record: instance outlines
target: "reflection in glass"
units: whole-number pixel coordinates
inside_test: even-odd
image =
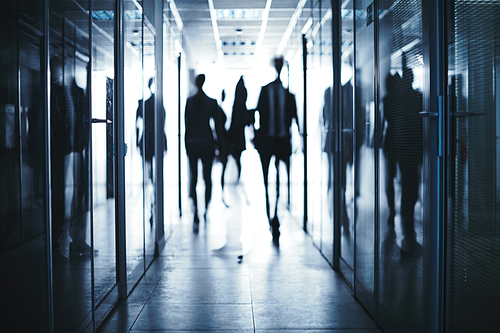
[[[400,326],[418,331],[422,330],[422,263],[423,207],[419,192],[422,185],[421,169],[423,156],[423,123],[419,112],[423,109],[422,93],[418,90],[423,88],[422,45],[420,41],[422,37],[421,1],[415,0],[404,4],[393,1],[385,1],[381,3],[379,60],[380,114],[380,133],[379,183],[380,199],[379,203],[380,258],[380,304]]]
[[[91,148],[92,168],[93,213],[94,265],[94,290],[97,309],[96,326],[104,319],[100,317],[106,311],[99,311],[99,307],[108,306],[103,301],[116,284],[116,258],[114,182],[114,156],[113,152],[114,132],[113,126],[114,120],[113,114],[114,96],[114,18],[104,19],[94,15],[93,26],[93,36],[92,79],[92,99],[91,118],[96,120],[92,125],[92,144]],[[94,0],[93,8],[102,8],[101,1]]]
[[[143,66],[142,60],[143,48],[142,20],[135,17],[126,16],[124,23],[125,29],[131,32],[124,35],[126,47],[124,57],[125,68],[124,99],[124,135],[127,148],[125,159],[126,227],[127,271],[128,281],[127,286],[130,291],[144,272],[144,212],[143,207],[144,191],[143,157],[142,159],[143,144],[141,139],[143,127],[143,118],[137,119],[137,113],[142,113],[144,101],[143,96]]]
[[[354,78],[353,65],[354,53],[353,36],[354,24],[351,16],[347,15],[353,8],[353,1],[348,1],[342,9],[342,19],[341,24],[342,28],[341,69],[341,109],[340,118],[342,155],[340,156],[341,160],[340,181],[340,224],[342,232],[340,239],[341,244],[340,248],[341,252],[340,268],[348,282],[353,285],[354,251],[354,227],[355,211],[354,202],[359,192],[355,187],[355,181],[359,176],[359,165],[358,160],[363,131],[359,129],[363,127],[355,125],[364,118],[358,113],[361,109],[359,106],[354,109],[354,90],[353,86]],[[358,112],[355,116],[354,111]]]
[[[500,102],[499,76],[500,70],[500,25],[497,18],[500,11],[500,4],[496,1],[462,1],[446,0],[447,15],[450,19],[447,33],[449,45],[447,45],[448,73],[449,142],[450,150],[449,157],[447,200],[449,205],[446,224],[447,231],[445,285],[445,330],[457,332],[479,331],[484,332],[497,330],[498,324],[500,285],[496,283],[500,270],[499,204],[500,174],[500,144],[499,140],[500,126],[499,118]]]
[[[68,12],[68,8],[51,2],[50,39],[50,91],[51,165],[52,231],[54,304],[54,325],[56,331],[75,331],[92,309],[91,298],[87,296],[91,290],[91,249],[89,217],[88,155],[89,145],[89,113],[87,89],[87,71],[89,58],[88,41],[88,13],[82,9],[88,8],[88,1],[80,1],[81,10]]]
[[[374,296],[375,283],[374,279],[375,261],[374,251],[375,247],[375,171],[375,114],[374,74],[375,70],[374,55],[374,44],[375,38],[373,16],[373,2],[369,0],[357,0],[355,6],[363,10],[355,19],[355,46],[356,65],[355,74],[356,90],[355,97],[356,113],[356,162],[359,166],[359,171],[356,176],[356,180],[359,191],[355,198],[355,205],[357,210],[356,231],[356,280],[370,295]],[[361,293],[361,287],[357,290]]]
[[[143,67],[144,99],[142,116],[138,114],[136,115],[143,119],[143,127],[142,136],[138,139],[142,141],[143,149],[141,155],[144,160],[144,224],[145,250],[146,266],[150,263],[154,256],[157,220],[154,214],[156,202],[154,187],[156,183],[156,179],[155,175],[156,165],[155,144],[156,129],[155,114],[155,105],[156,101],[155,96],[156,88],[155,81],[155,36],[149,27],[151,25],[149,17],[145,15],[143,23]],[[144,4],[146,13],[152,12],[153,1],[146,1]],[[158,142],[166,149],[166,138],[163,134],[163,142]],[[165,111],[162,107],[163,114],[165,118]]]
[[[47,133],[46,128],[43,93],[45,86],[42,79],[43,19],[43,1],[30,1],[29,6],[25,0],[16,2],[1,2],[0,7],[0,30],[4,32],[0,37],[1,53],[0,62],[0,161],[0,252],[1,290],[0,301],[2,324],[2,330],[27,332],[46,331],[48,326],[47,235],[47,203],[46,188],[47,184],[45,162],[47,157],[45,143]],[[26,320],[26,314],[30,315],[30,320]]]

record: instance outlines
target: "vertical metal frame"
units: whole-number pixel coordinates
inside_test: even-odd
[[[51,129],[50,123],[51,116],[49,94],[50,81],[49,68],[49,51],[50,47],[49,34],[49,0],[45,0],[44,2],[43,27],[44,31],[42,63],[41,74],[43,78],[43,100],[45,112],[44,122],[45,134],[44,140],[45,146],[45,175],[46,183],[45,190],[46,204],[45,208],[46,230],[47,279],[48,283],[47,289],[48,289],[48,327],[48,332],[54,332],[53,284],[52,263],[52,239],[51,192],[51,151],[50,147],[51,143],[50,137]]]
[[[121,299],[127,298],[127,278],[126,255],[126,231],[125,208],[125,156],[124,133],[124,7],[123,0],[115,0],[115,25],[114,29],[115,35],[114,49],[115,53],[114,64],[115,69],[114,90],[114,127],[115,175],[114,181],[115,193],[115,208],[116,240],[117,274],[118,292]]]
[[[302,34],[303,68],[303,91],[304,95],[303,102],[303,144],[304,166],[304,209],[303,224],[303,228],[307,233],[308,227],[307,228],[308,221],[308,170],[307,151],[308,153],[307,144],[307,134],[308,136],[307,127],[307,52],[307,40],[305,34]]]
[[[164,149],[163,144],[164,130],[163,95],[163,0],[155,0],[154,4],[155,14],[155,28],[156,32],[155,37],[155,69],[156,83],[155,106],[155,125],[156,129],[155,146],[155,162],[156,166],[155,171],[155,176],[156,180],[154,189],[155,193],[156,236],[155,239],[155,256],[159,255],[159,249],[160,243],[165,236],[159,231],[159,227],[164,225],[164,190],[163,157]]]
[[[334,212],[333,219],[334,231],[333,268],[338,271],[340,270],[341,244],[340,223],[341,216],[340,211],[341,204],[340,201],[342,188],[339,187],[341,176],[341,158],[342,154],[341,147],[342,132],[341,125],[341,108],[342,104],[341,97],[341,59],[342,37],[341,4],[341,0],[331,0],[332,12],[332,42],[333,54],[332,58],[333,74],[333,88],[332,101],[334,121],[335,148],[333,160],[333,177],[334,181],[333,194],[333,202]]]
[[[93,44],[93,19],[92,15],[88,15],[89,25],[89,36],[88,40],[89,44],[88,46],[89,50],[89,60],[87,72],[87,89],[89,120],[88,118],[89,139],[88,164],[88,184],[89,192],[88,196],[89,204],[90,233],[91,261],[91,290],[92,324],[93,332],[96,332],[96,310],[95,287],[95,278],[94,237],[94,219],[93,196],[93,159],[92,136],[93,135],[92,128],[92,87],[93,79],[92,81],[94,51]],[[94,0],[89,0],[89,13],[93,13]]]
[[[182,216],[182,187],[181,156],[181,68],[182,58],[180,52],[177,59],[177,67],[178,71],[177,74],[177,89],[178,123],[178,134],[177,132],[178,140],[178,194],[179,216]]]
[[[356,109],[357,105],[356,101],[358,97],[357,96],[357,73],[356,69],[357,67],[356,60],[357,62],[356,51],[356,19],[354,15],[353,20],[353,61],[352,65],[353,77],[353,96],[354,112],[353,117],[354,137],[353,154],[354,166],[356,169],[356,164],[360,161],[355,157],[360,155],[357,152],[357,136],[356,132],[358,129],[356,128],[357,120],[357,114]],[[357,291],[356,283],[357,251],[357,207],[357,201],[358,200],[354,199],[354,210],[353,237],[353,279],[352,283],[353,293],[355,296]],[[354,185],[355,189],[359,181],[356,177],[356,173],[354,173]],[[356,13],[356,0],[353,0],[353,12]]]
[[[380,214],[379,210],[380,198],[380,188],[379,184],[380,180],[379,170],[380,171],[379,137],[381,134],[380,125],[380,98],[379,93],[380,89],[379,85],[380,81],[379,66],[380,61],[379,52],[379,29],[380,25],[379,14],[379,0],[374,0],[373,4],[374,28],[374,110],[375,114],[374,115],[375,127],[374,136],[374,164],[375,168],[374,193],[374,262],[374,293],[375,315],[376,320],[379,321],[378,317],[380,280],[380,266],[379,262],[380,256]]]
[[[427,332],[443,332],[444,270],[444,229],[446,218],[446,183],[445,179],[446,161],[443,152],[445,151],[446,121],[445,109],[447,77],[447,50],[445,40],[446,36],[445,7],[444,0],[439,1],[423,0],[422,4],[423,36],[423,50],[425,73],[424,110],[427,115],[438,115],[424,118],[424,180],[427,187],[424,199],[424,221],[428,221],[424,226],[424,279],[423,284],[425,328]]]

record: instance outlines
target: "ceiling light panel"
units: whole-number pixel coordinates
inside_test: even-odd
[[[258,20],[262,19],[263,9],[216,9],[217,20]]]
[[[264,9],[266,4],[266,0],[238,0],[240,1],[234,0],[214,0],[214,8],[217,9],[223,9],[227,8],[238,9],[253,8],[257,8]]]

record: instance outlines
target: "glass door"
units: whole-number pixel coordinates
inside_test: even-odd
[[[423,110],[424,70],[422,43],[422,0],[414,0],[405,2],[387,0],[379,1],[378,32],[378,93],[379,139],[377,144],[379,152],[378,166],[378,232],[379,236],[378,271],[378,318],[384,328],[393,328],[397,326],[417,332],[423,331],[423,253],[424,208],[423,193],[424,188],[422,172],[423,152],[423,117],[419,114]],[[387,317],[392,318],[391,322],[383,320]]]
[[[493,331],[497,329],[500,306],[497,300],[500,294],[500,285],[496,283],[500,269],[499,199],[500,173],[499,161],[500,147],[499,137],[500,129],[499,115],[500,105],[500,24],[497,18],[500,13],[500,3],[493,1],[458,1],[448,0],[446,4],[447,23],[448,92],[448,124],[449,137],[447,191],[448,214],[446,234],[447,240],[445,247],[445,331],[454,332],[481,331]]]
[[[106,7],[104,2],[99,0],[93,0],[93,20],[92,31],[93,39],[91,85],[92,102],[91,107],[92,134],[91,141],[91,155],[92,181],[91,185],[92,193],[92,228],[94,259],[94,295],[96,310],[96,326],[100,323],[106,313],[105,308],[111,304],[103,302],[117,284],[116,245],[115,204],[115,168],[114,125],[114,67],[115,63],[114,50],[114,16],[113,11]],[[116,300],[116,295],[110,296]]]
[[[365,118],[359,114],[354,114],[354,63],[354,10],[353,12],[354,1],[349,1],[342,3],[340,16],[341,18],[341,73],[340,77],[341,89],[341,108],[340,113],[341,147],[342,154],[340,157],[340,203],[339,212],[341,233],[340,242],[340,256],[339,267],[348,283],[353,287],[354,249],[355,201],[359,191],[355,186],[355,181],[359,176],[359,149],[362,143],[362,135],[358,138],[357,134],[363,134],[362,125],[356,126],[357,122]],[[357,112],[362,108],[356,108]]]
[[[372,315],[375,315],[375,305],[374,301],[375,293],[375,220],[376,158],[378,145],[376,141],[376,102],[375,49],[376,41],[375,18],[376,12],[372,0],[356,0],[355,32],[354,42],[356,63],[355,68],[356,128],[357,164],[359,164],[359,173],[355,180],[359,188],[359,192],[355,199],[355,207],[357,207],[356,221],[355,268],[355,290],[357,296]]]

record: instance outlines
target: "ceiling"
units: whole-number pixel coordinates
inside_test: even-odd
[[[296,37],[311,14],[311,4],[318,5],[319,0],[164,0],[164,16],[170,24],[171,30],[182,46],[188,59],[190,66],[194,67],[201,63],[218,63],[226,68],[249,69],[256,63],[264,61],[268,63],[276,55],[284,55],[286,45],[292,31],[292,38]],[[154,15],[154,0],[124,0],[124,7],[126,18],[124,23],[125,41],[129,49],[140,50],[142,44],[145,54],[153,52],[154,36],[149,29],[144,29],[141,13],[146,14],[146,22],[150,21]],[[102,64],[112,61],[114,28],[114,0],[93,0],[93,36],[97,52],[96,56],[103,55]],[[89,0],[51,0],[51,11],[75,25],[84,34],[88,35],[88,12]]]
[[[191,57],[191,65],[195,66],[201,63],[220,63],[227,68],[249,68],[256,62],[269,60],[283,52],[284,45],[279,49],[283,39],[286,45],[286,33],[292,19],[292,28],[295,28],[293,17],[295,12],[303,17],[308,15],[309,5],[310,0],[171,0],[169,11],[177,11],[182,22],[184,42],[183,46]],[[175,16],[174,12],[169,14]]]

